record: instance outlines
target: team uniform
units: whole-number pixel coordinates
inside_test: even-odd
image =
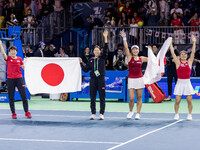
[[[177,70],[178,81],[177,82],[176,87],[175,85],[174,95],[180,95],[178,96],[187,95],[193,95],[195,94],[190,80],[191,70],[190,65],[189,67],[188,60],[186,63],[180,62],[180,64]]]
[[[90,59],[90,60],[85,66],[82,62],[81,65],[81,66],[84,72],[89,72],[87,71],[91,70],[90,75],[90,93],[91,103],[90,105],[92,114],[96,114],[96,99],[97,91],[99,92],[100,102],[100,114],[102,114],[103,115],[105,111],[105,61],[107,57],[108,53],[108,45],[106,42],[103,50],[103,54],[99,56],[99,57],[95,59],[94,57]]]
[[[132,57],[128,64],[129,68],[128,83],[128,89],[134,88],[135,89],[141,89],[145,87],[143,79],[142,68],[141,70],[142,66],[142,61],[140,56],[139,59],[140,60],[134,60],[134,57]]]
[[[10,56],[7,56],[7,61],[6,59],[7,67],[7,80],[8,92],[10,108],[12,113],[15,113],[14,98],[15,88],[16,86],[18,90],[22,99],[23,103],[24,111],[27,113],[29,113],[28,110],[28,103],[26,95],[25,86],[22,76],[22,74],[20,66],[23,65],[23,62],[21,57],[16,57],[18,58],[14,59]],[[28,114],[26,114],[27,117]]]

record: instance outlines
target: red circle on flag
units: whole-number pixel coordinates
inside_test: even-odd
[[[49,63],[51,64],[48,64],[42,68],[41,74],[42,78],[48,85],[52,86],[56,86],[58,85],[63,81],[64,77],[64,72],[62,68],[58,65],[53,63]]]

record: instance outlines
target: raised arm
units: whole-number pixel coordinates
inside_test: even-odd
[[[190,57],[188,60],[188,62],[190,65],[191,67],[194,59],[196,46],[196,39],[194,35],[192,35],[191,38],[193,43],[192,50]]]
[[[5,60],[7,60],[7,56],[4,50],[3,45],[1,39],[0,42],[0,46],[1,52]]]
[[[105,43],[102,56],[105,60],[106,59],[108,55],[108,39],[107,41],[108,34],[108,30],[105,30],[103,33],[104,39],[104,43]]]
[[[171,41],[170,47],[170,51],[173,58],[174,62],[178,67],[180,62],[174,51],[174,49]]]
[[[120,34],[123,39],[123,43],[125,48],[125,53],[128,59],[128,63],[129,62],[132,56],[129,50],[126,37],[126,33],[122,31],[121,30]]]

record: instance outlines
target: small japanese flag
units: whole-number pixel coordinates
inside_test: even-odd
[[[152,30],[149,29],[148,34],[150,36],[152,36]]]
[[[164,31],[162,34],[162,38],[166,38],[166,33]]]
[[[186,36],[183,32],[182,37],[182,39],[186,39]]]
[[[168,37],[173,37],[173,34],[172,33],[168,33]]]
[[[195,35],[198,39],[199,35],[199,32],[195,32]]]
[[[191,38],[191,35],[193,34],[189,33],[188,36],[188,38]]]
[[[157,31],[155,34],[155,37],[159,37],[160,32]]]
[[[173,34],[175,35],[175,39],[179,39],[179,35],[177,34]]]

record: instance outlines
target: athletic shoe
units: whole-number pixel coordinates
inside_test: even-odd
[[[164,101],[171,101],[171,98],[165,98]]]
[[[175,120],[179,120],[179,114],[175,114],[174,119]]]
[[[12,113],[12,119],[17,119],[17,117],[16,113]]]
[[[192,120],[192,114],[188,114],[187,119],[188,120]]]
[[[90,120],[94,120],[96,116],[94,115],[96,114],[92,114],[90,117]]]
[[[32,118],[32,116],[30,112],[26,112],[25,115],[27,118]]]
[[[99,115],[100,119],[99,117],[100,120],[104,120],[104,115],[102,114]]]
[[[135,112],[129,112],[127,115],[127,119],[131,119],[134,113]]]
[[[135,120],[139,120],[140,118],[140,114],[138,112],[135,117]]]

